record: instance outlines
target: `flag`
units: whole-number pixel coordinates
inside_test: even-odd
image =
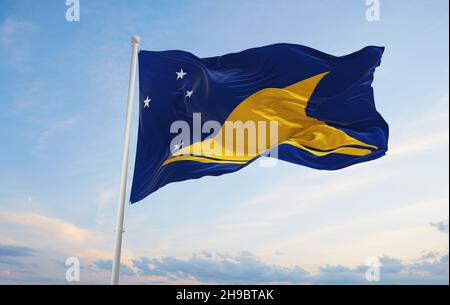
[[[301,45],[285,44],[275,44],[217,57],[201,58],[185,51],[139,51],[139,125],[136,156],[130,202],[135,203],[169,183],[208,176],[216,176],[237,171],[263,156],[321,170],[336,170],[358,163],[376,159],[386,154],[388,139],[388,125],[376,109],[372,85],[375,68],[379,66],[385,48],[371,46],[346,56],[335,57]]]

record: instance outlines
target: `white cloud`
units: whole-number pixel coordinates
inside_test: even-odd
[[[30,58],[32,47],[30,36],[37,31],[37,26],[29,21],[19,20],[13,17],[8,17],[0,25],[0,48],[5,49],[6,59],[7,59],[6,63],[18,70],[22,70],[26,69],[26,60]]]
[[[411,155],[432,150],[438,148],[446,146],[448,149],[449,141],[449,98],[447,95],[433,105],[430,110],[424,113],[411,121],[407,120],[399,124],[395,125],[391,129],[391,133],[395,133],[394,135],[389,154],[390,156]]]
[[[107,186],[103,185],[98,187],[97,194],[97,198],[98,206],[97,204],[96,222],[99,227],[105,224],[107,216],[112,217],[115,210],[112,204],[116,202],[118,198],[118,186],[109,185]]]
[[[448,131],[439,132],[432,134],[424,135],[417,137],[412,140],[406,140],[402,143],[396,146],[394,145],[390,153],[390,156],[402,155],[419,153],[435,149],[449,144],[449,135]]]
[[[65,259],[74,256],[80,259],[83,269],[88,267],[91,262],[98,259],[107,259],[111,258],[111,252],[102,249],[107,249],[102,233],[96,231],[82,228],[68,221],[54,217],[30,212],[8,211],[0,211],[0,230],[3,234],[7,234],[12,237],[1,237],[0,242],[0,268],[9,272],[9,276],[0,276],[0,283],[19,284],[57,284],[65,283]],[[98,282],[107,283],[107,274],[103,278],[88,272],[83,272],[84,280],[94,279]],[[128,251],[125,251],[125,258],[129,257]]]
[[[372,171],[372,175],[362,175],[358,171],[361,167],[356,167],[351,169],[347,169],[345,175],[335,175],[335,173],[324,173],[320,172],[310,175],[310,178],[299,183],[297,179],[292,179],[288,182],[281,183],[273,188],[245,201],[238,205],[229,213],[216,221],[223,226],[220,229],[221,233],[212,237],[236,235],[240,238],[254,234],[263,234],[263,232],[270,232],[276,227],[286,223],[292,223],[296,218],[300,219],[309,213],[312,209],[316,210],[320,208],[329,209],[330,207],[339,209],[339,207],[334,205],[336,198],[360,192],[390,177],[390,173],[386,171]]]
[[[72,116],[59,121],[54,123],[49,126],[44,130],[38,134],[36,141],[37,141],[37,144],[36,148],[39,149],[44,149],[46,146],[50,138],[54,135],[60,132],[62,132],[69,128],[78,122],[79,118],[76,116]]]
[[[375,212],[370,212],[365,215],[351,218],[346,221],[315,228],[311,230],[296,233],[291,236],[280,237],[277,241],[273,241],[268,245],[264,245],[259,248],[258,253],[271,253],[278,251],[294,254],[303,258],[305,263],[311,266],[325,262],[354,264],[356,259],[373,256],[380,255],[387,251],[405,259],[414,255],[418,255],[423,248],[443,250],[448,247],[448,240],[445,244],[445,238],[434,232],[427,223],[427,219],[432,219],[444,211],[448,211],[448,198],[445,199],[412,203],[405,203]],[[409,242],[413,236],[415,243]],[[284,262],[288,259],[284,257]]]
[[[42,284],[65,283],[65,260],[69,257],[77,257],[81,262],[83,283],[92,283],[105,284],[109,282],[110,270],[97,270],[93,267],[96,261],[103,260],[110,260],[112,256],[113,236],[112,230],[108,235],[96,230],[82,228],[71,222],[55,217],[37,213],[16,211],[0,211],[0,218],[0,258],[0,269],[9,271],[12,275],[0,277],[0,283]],[[136,255],[124,246],[122,253],[122,258],[124,262],[128,261]],[[34,255],[24,255],[28,253]]]
[[[10,47],[13,43],[17,35],[21,33],[28,32],[36,30],[36,26],[32,23],[27,21],[17,20],[9,16],[0,26],[0,44],[5,47]]]
[[[436,228],[438,231],[446,233],[449,233],[449,220],[442,220],[444,221],[434,222],[430,223],[431,226]]]
[[[265,205],[270,204],[274,206],[287,205],[293,204],[297,207],[304,204],[310,204],[312,201],[317,202],[335,196],[335,194],[355,191],[360,190],[377,182],[385,179],[389,177],[389,173],[385,172],[379,172],[374,175],[368,175],[355,177],[351,175],[342,176],[333,178],[333,173],[326,173],[318,172],[316,175],[310,175],[311,179],[300,184],[297,182],[287,181],[258,196],[247,201],[243,204],[253,207],[260,205]],[[347,174],[353,169],[346,169]],[[301,202],[299,202],[299,194],[301,194]],[[325,180],[325,184],[320,182]],[[360,167],[355,167],[355,169]]]
[[[30,108],[42,108],[43,102],[40,97],[42,93],[46,91],[46,82],[41,79],[34,79],[29,82],[23,83],[25,84],[20,84],[20,89],[15,97],[13,105],[13,109],[11,109],[12,113],[21,115],[28,114]]]
[[[88,242],[100,239],[100,233],[89,230],[80,228],[72,223],[58,218],[43,215],[36,213],[9,211],[1,211],[0,216],[1,224],[5,227],[9,228],[14,227],[25,231],[31,235],[35,235],[46,238],[47,243],[49,239],[55,240],[55,239],[61,242],[79,244]]]

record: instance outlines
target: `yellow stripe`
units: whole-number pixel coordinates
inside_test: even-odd
[[[174,162],[183,161],[193,161],[203,163],[208,163],[227,164],[245,164],[252,159],[249,159],[245,161],[238,161],[220,160],[216,160],[202,157],[192,156],[179,156],[177,157],[173,157],[165,161],[163,165],[166,165]]]
[[[333,150],[324,152],[312,150],[296,142],[292,141],[288,141],[286,142],[281,143],[283,144],[287,144],[298,148],[306,151],[316,156],[326,156],[330,154],[335,153],[350,155],[359,156],[364,156],[369,154],[373,151],[367,149],[363,149],[351,147],[343,147],[337,148]]]

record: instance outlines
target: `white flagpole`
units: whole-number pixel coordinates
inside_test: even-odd
[[[133,36],[131,40],[132,51],[130,72],[127,107],[125,129],[125,134],[123,146],[123,152],[121,170],[121,175],[119,197],[119,204],[117,214],[117,219],[115,235],[115,243],[113,263],[111,282],[112,285],[119,285],[120,266],[122,242],[124,217],[126,195],[127,177],[128,170],[129,148],[132,112],[135,87],[137,64],[138,47],[141,39],[137,36]]]

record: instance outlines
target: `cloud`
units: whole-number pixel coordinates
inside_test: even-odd
[[[21,33],[33,31],[36,29],[36,26],[30,22],[25,21],[17,20],[9,16],[0,26],[0,43],[2,46],[9,47],[14,41],[17,35]]]
[[[8,245],[4,245],[0,244],[0,257],[23,257],[32,256],[36,255],[38,251],[32,248]]]
[[[94,265],[100,269],[105,270],[112,270],[112,260],[96,260],[94,263]],[[135,273],[131,268],[124,264],[121,264],[121,266],[120,270],[121,274],[129,276],[135,275]]]
[[[401,136],[397,139],[393,140],[389,154],[390,156],[409,155],[420,153],[449,145],[449,96],[445,96],[432,106],[429,111],[423,113],[420,117],[413,121],[405,120],[403,123],[395,125],[393,129]]]
[[[96,240],[99,238],[99,234],[90,230],[80,228],[70,222],[57,218],[34,213],[10,211],[0,211],[0,219],[3,224],[9,224],[24,230],[32,234],[44,235],[50,239],[59,239],[57,240],[78,244],[90,241]]]
[[[73,116],[64,119],[60,121],[54,123],[49,126],[44,130],[38,134],[37,139],[37,144],[36,149],[43,149],[46,147],[49,140],[52,136],[58,133],[66,131],[67,129],[71,127],[78,122],[79,118],[75,116]]]
[[[142,257],[132,260],[133,265],[138,271],[138,275],[151,276],[163,276],[173,281],[188,279],[193,279],[200,283],[247,284],[268,284],[272,283],[299,284],[369,284],[375,282],[366,282],[365,275],[369,267],[363,264],[353,267],[338,265],[328,265],[320,266],[318,273],[314,274],[299,266],[285,267],[267,264],[249,252],[241,252],[238,256],[222,255],[218,254],[213,256],[195,255],[188,259],[181,259],[174,257],[166,257],[159,259]],[[415,262],[410,263],[387,256],[379,257],[380,267],[380,284],[448,284],[448,254],[443,255],[435,253],[433,255],[421,258]]]
[[[10,245],[0,244],[0,265],[3,265],[2,270],[4,267],[17,269],[18,268],[25,268],[30,267],[23,261],[25,257],[26,258],[33,257],[37,255],[38,251],[34,249],[29,247]],[[0,280],[2,277],[8,277],[12,274],[9,272],[4,273],[0,275]]]
[[[110,246],[112,242],[100,232],[96,230],[82,228],[71,222],[55,217],[31,212],[13,211],[0,211],[0,230],[3,234],[7,234],[12,237],[0,236],[0,245],[9,245],[5,247],[0,247],[0,263],[0,269],[10,272],[12,276],[0,276],[0,283],[43,284],[57,283],[62,284],[67,283],[64,276],[66,269],[65,262],[68,257],[76,257],[80,260],[83,271],[83,283],[107,283],[111,272],[101,272],[97,269],[90,268],[96,260],[109,260],[111,256]],[[124,261],[130,257],[130,251],[125,249],[123,253]],[[12,254],[16,256],[3,256]],[[123,271],[128,274],[127,270]]]
[[[430,223],[431,226],[435,227],[438,231],[446,233],[449,233],[449,220],[445,220],[434,223]]]
[[[261,261],[255,256],[248,252],[242,252],[238,255],[233,257],[221,255],[215,256],[201,254],[195,255],[188,260],[184,260],[173,257],[167,257],[159,259],[149,259],[145,257],[138,258],[133,260],[133,266],[138,269],[140,274],[148,276],[165,276],[173,280],[195,279],[201,282],[212,283],[280,283],[284,282],[295,283],[308,281],[309,273],[300,267],[287,268],[279,266],[270,266]]]
[[[0,50],[3,49],[7,59],[7,63],[18,70],[23,70],[26,66],[26,62],[31,56],[31,51],[33,46],[31,42],[33,38],[29,36],[36,34],[37,26],[29,21],[19,20],[13,17],[8,17],[0,25]]]
[[[448,255],[443,255],[433,251],[433,255],[426,255],[417,261],[412,263],[408,263],[396,258],[385,256],[379,257],[380,269],[380,281],[371,283],[384,284],[448,284]],[[365,274],[369,267],[363,264],[353,268],[338,266],[326,266],[320,268],[320,273],[314,277],[313,282],[319,284],[365,284],[370,283],[365,280]]]
[[[296,217],[299,217],[307,213],[312,207],[316,209],[322,205],[331,202],[330,199],[336,200],[336,197],[345,194],[349,194],[363,190],[377,184],[391,175],[388,171],[380,172],[374,172],[370,175],[363,176],[356,173],[352,175],[351,171],[356,171],[360,168],[347,169],[348,176],[343,176],[333,175],[333,173],[325,173],[329,175],[324,179],[324,173],[320,172],[311,174],[308,181],[303,181],[300,185],[297,179],[292,179],[292,181],[284,181],[278,185],[272,187],[249,199],[244,201],[233,209],[229,214],[223,216],[220,223],[223,223],[224,234],[229,235],[232,230],[237,231],[237,235],[241,237],[253,233],[259,234],[264,230],[268,230],[272,231],[273,227]]]
[[[258,196],[253,198],[246,202],[246,205],[252,206],[257,205],[271,204],[278,207],[281,204],[293,203],[294,207],[299,205],[297,193],[298,194],[300,188],[304,189],[302,196],[302,201],[320,201],[336,195],[334,194],[353,192],[375,184],[389,176],[390,174],[385,172],[372,175],[359,177],[349,176],[342,179],[342,177],[336,177],[336,179],[328,180],[329,183],[318,183],[319,179],[323,178],[321,172],[318,172],[314,178],[318,180],[312,183],[300,185],[296,182],[285,182],[278,187],[272,189]],[[279,198],[283,198],[283,202],[280,202]]]
[[[117,186],[112,184],[110,185],[102,185],[98,187],[97,194],[97,198],[98,206],[97,204],[96,222],[98,226],[104,225],[107,219],[109,219],[111,215],[111,212],[115,212],[115,209],[110,207],[111,203],[115,203],[118,197],[118,193]]]
[[[399,155],[412,154],[419,153],[441,147],[444,145],[448,145],[449,141],[449,135],[447,131],[438,132],[433,134],[423,135],[417,137],[412,141],[406,141],[395,147],[390,154],[394,156]]]

